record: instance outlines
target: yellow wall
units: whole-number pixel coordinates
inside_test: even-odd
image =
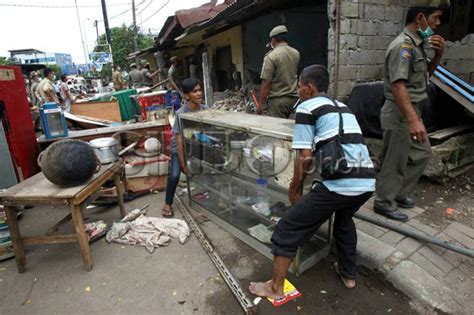
[[[236,66],[237,70],[243,73],[243,63],[242,40],[241,42],[242,35],[240,26],[235,27],[221,33],[215,35],[207,39],[208,46],[209,60],[213,60],[216,49],[231,45],[232,57],[232,61]]]
[[[201,38],[205,31],[201,31],[197,33],[191,34],[179,40],[176,46],[177,48],[181,46],[193,45],[196,47],[200,44],[206,42],[208,45],[209,60],[212,61],[217,49],[230,45],[232,53],[232,61],[236,66],[237,70],[243,73],[243,63],[242,40],[241,42],[242,34],[240,25],[213,36],[204,40]],[[177,49],[171,52],[172,55],[177,55],[182,61],[186,57],[194,53],[194,47],[190,47],[183,49]]]

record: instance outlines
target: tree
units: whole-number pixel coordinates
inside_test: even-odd
[[[18,63],[13,59],[8,57],[4,57],[0,56],[0,65],[14,65]]]
[[[124,68],[128,65],[129,61],[126,60],[126,59],[130,53],[134,52],[133,37],[133,26],[132,26],[123,25],[119,27],[115,27],[110,29],[111,34],[112,46],[112,53],[114,64]],[[147,35],[142,33],[138,29],[138,43],[139,49],[147,48],[153,45],[154,41],[153,37]],[[106,46],[100,45],[94,48],[95,52],[107,51]],[[99,40],[102,44],[106,42],[105,38],[105,34],[99,35]]]
[[[53,70],[57,78],[59,79],[62,73],[60,66],[53,64],[48,64],[45,66]]]

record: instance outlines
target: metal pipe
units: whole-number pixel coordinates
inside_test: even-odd
[[[362,220],[366,221],[384,228],[386,228],[407,236],[433,244],[461,254],[469,257],[474,258],[474,250],[467,248],[459,246],[448,241],[443,240],[423,234],[419,232],[400,226],[395,225],[388,222],[382,221],[371,217],[361,213],[356,212],[354,216]]]
[[[177,196],[175,196],[176,206],[181,211],[183,218],[189,226],[205,251],[208,255],[230,289],[247,315],[253,315],[257,313],[256,307],[243,289],[238,279],[234,277],[230,270],[218,254],[204,232],[199,226],[183,201]]]
[[[435,75],[445,83],[455,90],[460,94],[471,102],[474,102],[474,96],[470,95],[467,91],[464,90],[455,83],[450,79],[440,72],[436,70],[434,73]]]
[[[473,86],[462,80],[458,77],[443,67],[442,66],[438,66],[436,70],[437,71],[441,72],[456,83],[460,85],[464,88],[468,90],[471,94],[474,93],[474,86]]]

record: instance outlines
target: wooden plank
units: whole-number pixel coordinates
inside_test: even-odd
[[[19,273],[25,272],[25,267],[26,263],[24,247],[23,241],[19,229],[15,211],[12,207],[6,206],[4,208],[11,237],[14,250],[17,267]]]
[[[81,250],[85,270],[88,271],[92,270],[92,259],[91,257],[88,237],[84,229],[84,225],[82,215],[81,209],[79,205],[71,205],[70,208],[73,220],[78,243]]]
[[[24,236],[23,241],[25,245],[42,244],[51,244],[66,243],[77,242],[78,240],[77,236],[74,234],[70,234],[68,235],[59,235],[37,236],[25,237]]]
[[[71,104],[71,113],[77,115],[93,118],[101,119],[106,120],[120,122],[122,121],[121,117],[120,108],[118,101],[106,101],[102,102],[98,102],[76,103]]]
[[[120,215],[121,213],[121,218],[125,217],[126,213],[125,212],[124,202],[123,197],[123,193],[124,195],[122,184],[120,178],[120,173],[117,172],[114,177],[115,184],[116,188],[117,198],[119,207]]]
[[[74,205],[79,205],[83,203],[87,198],[96,192],[100,190],[101,187],[105,182],[113,177],[113,175],[119,172],[123,166],[123,161],[121,158],[120,160],[112,164],[108,167],[106,172],[105,172],[95,181],[90,184],[84,189],[79,192],[71,201]],[[100,195],[98,193],[97,197]]]
[[[165,189],[167,184],[167,175],[162,175],[158,176],[152,176],[133,178],[126,178],[125,181],[126,190],[136,193],[145,192],[149,192],[155,190],[161,191]]]
[[[165,119],[161,119],[155,121],[131,124],[127,125],[107,127],[83,130],[73,131],[68,131],[68,138],[46,139],[44,135],[39,136],[38,142],[43,150],[46,146],[56,141],[64,139],[77,139],[85,141],[90,141],[90,140],[102,137],[109,137],[113,135],[118,133],[135,132],[144,135],[153,134],[154,132],[157,136],[161,132],[162,132],[165,126],[169,126],[169,122]]]
[[[449,95],[451,97],[466,109],[471,116],[474,116],[474,104],[460,94],[448,85],[443,82],[435,76],[431,76],[430,80],[439,88]]]
[[[209,57],[207,51],[202,54],[202,68],[203,70],[204,88],[206,104],[211,108],[213,104],[213,92],[211,75],[212,71],[212,63],[209,62]]]
[[[72,217],[71,213],[69,213],[62,219],[52,227],[51,227],[45,235],[47,236],[51,236],[55,234],[59,229],[60,227],[68,222],[72,219]]]
[[[41,172],[10,188],[4,192],[0,193],[0,200],[8,203],[8,201],[18,202],[22,201],[49,200],[57,199],[67,201],[67,199],[75,199],[75,201],[80,200],[79,203],[81,202],[93,192],[97,189],[120,168],[123,161],[119,160],[108,167],[103,166],[97,174],[94,174],[93,178],[85,184],[79,186],[67,188],[60,187],[50,182]]]
[[[75,115],[70,113],[64,112],[64,115],[66,119],[68,125],[68,129],[73,129],[77,128],[84,129],[92,129],[104,127],[109,127],[114,122],[106,122],[103,120],[97,120],[82,116]]]
[[[474,125],[460,125],[462,126],[457,126],[441,129],[436,131],[429,134],[428,135],[431,145],[437,145],[454,136],[465,134],[469,132],[474,131]]]

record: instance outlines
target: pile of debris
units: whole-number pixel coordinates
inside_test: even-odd
[[[255,112],[255,107],[254,103],[250,101],[246,94],[242,90],[236,91],[226,90],[222,92],[218,92],[214,93],[214,100],[212,108],[221,110],[237,112],[246,112],[248,113]]]

